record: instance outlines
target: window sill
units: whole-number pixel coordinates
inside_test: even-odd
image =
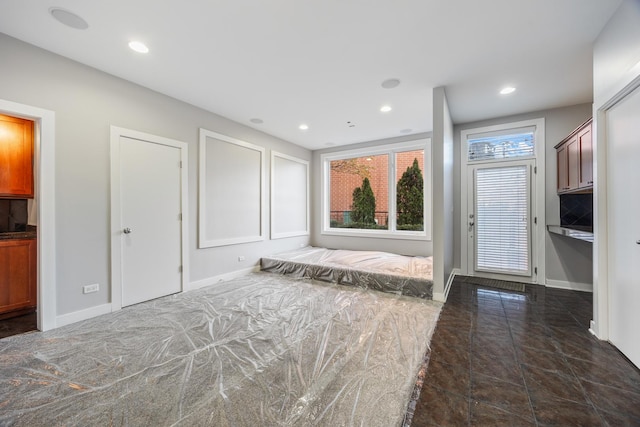
[[[384,239],[407,240],[411,240],[430,241],[431,239],[423,232],[396,232],[376,230],[338,229],[326,229],[321,232],[322,235],[349,237],[358,237],[371,238]]]

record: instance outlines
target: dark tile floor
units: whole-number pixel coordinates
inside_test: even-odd
[[[37,316],[35,312],[7,319],[0,320],[0,338],[4,338],[10,336],[28,332],[37,330]]]
[[[525,292],[515,292],[475,285],[468,282],[469,278],[460,278],[454,282],[431,342],[431,351],[423,387],[413,415],[412,426],[640,426],[640,371],[608,343],[599,341],[588,332],[592,309],[592,294],[527,285]]]

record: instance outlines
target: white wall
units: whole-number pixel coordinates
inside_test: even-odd
[[[183,141],[189,144],[189,218],[190,224],[188,253],[191,271],[190,282],[200,281],[256,265],[262,255],[296,248],[309,242],[307,236],[206,249],[197,249],[197,162],[199,127],[205,128],[276,151],[308,160],[312,158],[310,151],[179,101],[0,34],[0,51],[3,57],[0,72],[0,98],[55,111],[56,135],[55,175],[57,316],[109,304],[109,255],[109,193],[109,146],[110,124]],[[82,295],[82,286],[94,283],[101,284],[99,293]],[[267,161],[266,184],[269,189],[269,165]],[[244,262],[237,262],[238,255],[246,257]]]
[[[594,56],[593,69],[594,79],[593,86],[595,107],[600,106],[610,99],[640,74],[640,0],[625,0],[603,29],[594,44]]]
[[[433,90],[433,119],[434,125],[432,146],[433,154],[433,258],[434,300],[445,300],[445,287],[454,266],[454,175],[453,125],[449,110],[444,87],[438,87]]]
[[[594,269],[594,319],[592,330],[600,339],[608,339],[608,264],[606,198],[607,185],[606,180],[606,146],[603,110],[609,102],[640,76],[640,0],[625,0],[603,29],[594,44],[593,72],[594,76],[594,160],[594,206],[595,258]],[[609,159],[611,164],[615,163],[615,159]]]
[[[560,210],[556,187],[556,153],[554,146],[562,140],[573,130],[591,116],[591,104],[582,104],[574,106],[529,113],[483,121],[456,125],[454,129],[455,171],[455,195],[454,199],[455,209],[455,266],[460,267],[460,256],[461,252],[460,241],[460,217],[461,213],[460,198],[460,132],[465,129],[469,129],[538,118],[545,118],[545,137],[546,143],[545,154],[545,183],[546,207],[545,211],[547,223],[556,225],[560,223],[559,216]],[[591,286],[593,280],[592,275],[592,244],[560,236],[553,235],[547,232],[545,244],[546,260],[546,280],[557,286],[571,286],[578,287]]]
[[[314,246],[338,249],[383,251],[406,255],[428,256],[432,255],[432,242],[421,240],[409,240],[390,238],[370,238],[347,236],[322,235],[322,226],[321,200],[322,194],[321,156],[324,154],[397,143],[431,137],[431,133],[387,139],[321,150],[314,151],[311,169],[312,174],[311,185],[312,200],[311,205],[312,218],[311,222],[312,226],[311,241]],[[435,168],[435,159],[433,163]]]

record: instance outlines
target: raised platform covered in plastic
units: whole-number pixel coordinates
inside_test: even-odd
[[[109,314],[47,332],[30,333],[0,340],[0,425],[23,426],[400,426],[421,364],[440,311],[440,303],[270,274],[257,273],[216,285],[143,303]]]
[[[338,250],[314,247],[308,247],[261,258],[261,270],[289,275],[300,278],[308,278],[385,292],[428,299],[432,299],[433,290],[432,271],[432,257],[420,257],[406,256],[383,252],[367,251]]]

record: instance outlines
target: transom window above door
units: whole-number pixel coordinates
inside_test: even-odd
[[[471,135],[467,140],[467,162],[490,161],[505,160],[517,158],[531,158],[535,156],[535,139],[534,137],[535,127],[525,127],[527,128],[511,129],[505,130],[501,132],[492,132],[486,135],[482,134]]]

